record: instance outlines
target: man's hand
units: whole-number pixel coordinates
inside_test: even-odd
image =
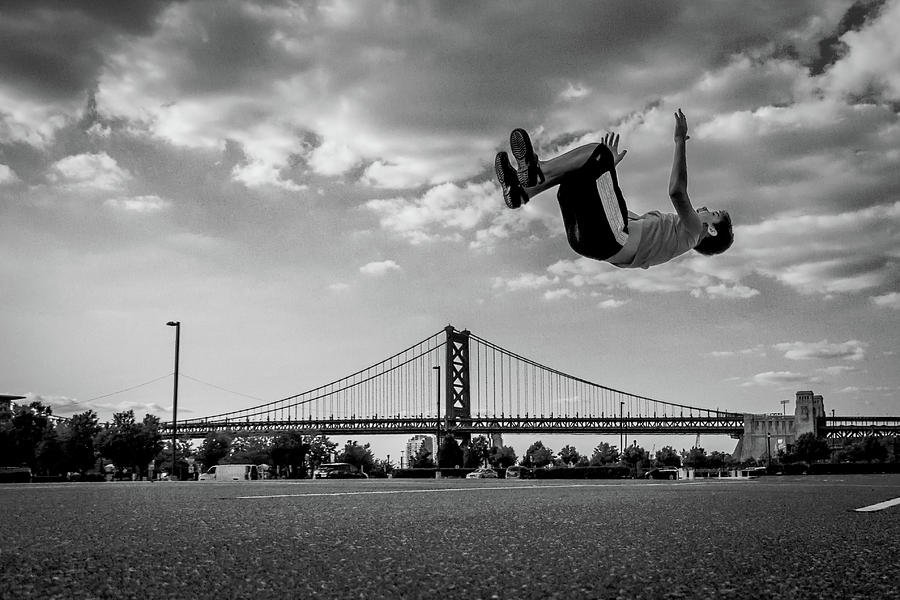
[[[614,157],[614,164],[617,165],[623,160],[628,150],[623,150],[620,154],[618,151],[619,135],[612,133],[605,133],[602,143],[610,149]]]
[[[681,109],[679,108],[675,115],[675,122],[674,139],[676,142],[690,140],[690,136],[687,134],[688,128],[686,118]]]

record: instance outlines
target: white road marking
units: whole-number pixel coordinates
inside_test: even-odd
[[[305,497],[323,497],[365,495],[406,494],[421,493],[463,492],[480,491],[499,491],[523,489],[580,488],[591,487],[622,487],[622,484],[553,484],[549,485],[525,485],[505,486],[507,485],[485,487],[479,486],[460,488],[406,489],[358,491],[323,492],[312,492],[292,494],[253,495],[243,496],[237,496],[236,499],[259,499]],[[673,485],[667,483],[640,483],[641,486],[660,486]],[[685,482],[677,485],[701,485],[705,482]]]
[[[900,505],[900,497],[896,498],[875,504],[855,509],[855,512],[873,512],[883,510],[890,507]]]

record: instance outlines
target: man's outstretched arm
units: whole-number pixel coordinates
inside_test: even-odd
[[[699,227],[700,223],[699,219],[691,204],[687,189],[686,141],[690,137],[687,133],[687,125],[686,118],[680,108],[675,114],[675,123],[674,140],[675,146],[672,169],[669,184],[669,196],[680,218],[688,223],[694,223]]]

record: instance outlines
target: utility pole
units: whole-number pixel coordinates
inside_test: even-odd
[[[177,424],[178,378],[179,380],[179,362],[180,340],[180,321],[170,321],[166,325],[176,327],[175,353],[174,385],[173,396],[172,444],[172,468],[170,474],[170,480],[175,476],[176,460]]]
[[[441,370],[441,366],[433,366],[432,368],[437,371],[437,402],[436,425],[435,454],[434,452],[435,465],[439,467],[439,452],[441,432],[440,424],[441,418],[441,380],[440,376]]]

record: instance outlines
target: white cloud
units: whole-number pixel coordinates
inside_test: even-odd
[[[401,269],[399,265],[393,260],[386,260],[384,261],[370,262],[360,268],[360,272],[366,275],[377,277],[383,276],[393,271],[400,271]]]
[[[11,184],[20,181],[19,177],[16,174],[11,168],[4,164],[0,164],[0,185]]]
[[[577,294],[570,289],[566,288],[560,288],[558,289],[545,291],[543,295],[544,300],[550,301],[554,301],[559,300],[564,298],[573,299],[577,298]]]
[[[415,244],[444,240],[459,240],[462,232],[471,232],[492,215],[499,212],[495,188],[491,181],[478,184],[470,183],[463,186],[448,183],[429,188],[420,198],[408,199],[401,197],[371,200],[366,203],[366,208],[379,215],[381,227],[400,236]]]
[[[121,401],[117,403],[104,402],[96,400],[81,401],[68,396],[32,393],[27,393],[25,403],[40,402],[44,405],[52,408],[54,414],[60,416],[69,416],[89,410],[93,410],[98,413],[112,413],[133,410],[137,421],[142,420],[145,414],[164,415],[172,413],[172,406],[166,407],[153,402],[148,403],[129,401]],[[189,409],[182,409],[186,412],[193,412]],[[101,422],[106,419],[101,415]]]
[[[267,164],[261,161],[254,160],[245,164],[237,165],[233,168],[232,173],[233,179],[242,183],[250,188],[271,185],[285,190],[291,192],[295,192],[305,190],[306,186],[298,184],[290,180],[282,178],[278,165]]]
[[[833,365],[823,368],[819,369],[819,371],[832,376],[844,375],[848,373],[857,372],[857,368],[845,365]]]
[[[120,191],[132,177],[128,171],[119,167],[117,161],[104,152],[93,154],[83,154],[68,156],[52,164],[48,178],[52,182],[70,190],[99,191]]]
[[[575,83],[570,81],[567,86],[559,95],[563,100],[574,100],[585,97],[591,92],[590,88],[586,87],[583,83],[579,82]]]
[[[805,374],[787,371],[768,371],[753,375],[749,383],[763,385],[776,385],[780,386],[804,383],[813,383],[819,380],[812,378]]]
[[[872,297],[871,300],[876,306],[885,308],[896,309],[894,310],[900,309],[900,293],[896,292],[892,292],[878,296]]]
[[[784,358],[792,360],[829,359],[840,359],[858,361],[864,360],[868,344],[857,340],[851,340],[840,343],[831,343],[826,340],[816,342],[789,342],[774,344],[774,348],[784,353]]]
[[[649,269],[620,269],[606,263],[585,258],[559,261],[549,266],[547,270],[552,276],[566,281],[573,287],[592,286],[608,292],[616,290],[627,290],[645,293],[661,293],[688,292],[695,296],[725,299],[745,299],[758,295],[758,291],[731,280],[731,274],[724,270],[716,275],[716,267],[706,262],[716,260],[696,257],[685,257],[666,264]]]
[[[724,261],[745,275],[755,272],[773,279],[804,294],[855,293],[868,290],[874,290],[897,281],[897,273],[889,258],[896,249],[896,232],[900,226],[900,201],[836,214],[803,215],[785,214],[768,219],[758,224],[736,227],[736,239],[740,239],[740,245],[731,256],[723,255]]]
[[[884,394],[893,393],[897,392],[896,388],[892,388],[887,386],[847,386],[836,391],[836,393],[848,394],[871,393]]]
[[[602,301],[598,303],[598,307],[602,309],[607,310],[619,308],[629,303],[631,300],[622,300],[611,298]]]
[[[0,81],[0,139],[0,143],[23,142],[39,148],[45,147],[53,141],[55,133],[69,121],[69,116],[79,109],[82,98],[39,102],[23,90],[18,89],[6,82]]]
[[[738,350],[724,351],[713,351],[708,354],[713,357],[718,357],[752,356],[763,357],[767,356],[763,345],[758,345],[753,347]]]
[[[159,197],[154,195],[145,195],[147,196],[124,197],[107,199],[104,204],[111,208],[128,212],[141,213],[153,213],[162,211],[171,206],[171,201]]]
[[[523,273],[516,277],[507,279],[496,277],[493,281],[493,285],[494,289],[503,288],[508,291],[513,292],[523,290],[532,290],[557,284],[559,281],[559,277],[549,277],[545,275],[538,275],[530,273]]]
[[[897,32],[900,25],[900,3],[894,1],[885,4],[878,19],[874,20],[858,31],[848,31],[841,36],[841,41],[847,46],[847,50],[840,60],[823,75],[823,87],[832,93],[856,96],[868,95],[874,92],[893,99],[900,98],[900,70],[896,69],[900,61],[900,46],[896,42]]]

